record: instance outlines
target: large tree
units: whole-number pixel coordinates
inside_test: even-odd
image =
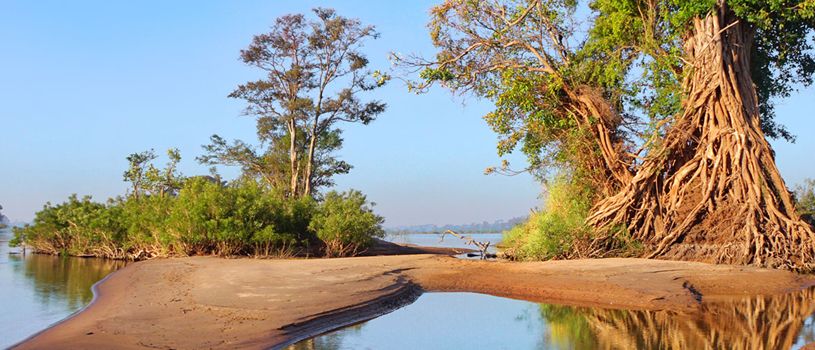
[[[281,139],[288,141],[288,192],[293,196],[310,196],[316,187],[327,184],[325,176],[333,171],[339,172],[346,167],[335,163],[327,164],[326,150],[339,148],[341,140],[335,128],[336,122],[346,122],[368,124],[384,111],[385,104],[376,100],[365,102],[360,100],[360,94],[382,86],[387,80],[387,76],[367,69],[369,61],[361,51],[364,41],[379,37],[374,27],[362,25],[360,21],[339,16],[331,9],[318,8],[313,11],[317,19],[309,20],[303,15],[289,15],[278,18],[270,32],[255,36],[249,47],[241,51],[242,61],[263,71],[266,75],[261,79],[240,85],[229,97],[245,99],[249,103],[245,113],[257,117],[258,138],[270,149],[253,156],[244,143],[236,143],[232,153],[239,154],[246,159],[252,158],[262,160],[245,163],[254,167],[268,165],[264,157],[275,154],[271,149],[279,147]],[[225,146],[213,143],[214,148],[226,150]],[[267,168],[259,173],[276,170]],[[209,160],[220,158],[216,155]]]
[[[773,121],[772,98],[787,96],[798,83],[810,84],[815,70],[811,40],[815,19],[815,1],[705,0],[597,0],[590,2],[590,18],[579,18],[584,11],[573,1],[489,1],[449,0],[433,9],[430,31],[439,52],[433,60],[410,59],[410,65],[422,68],[419,89],[433,82],[493,99],[497,109],[485,117],[502,138],[499,149],[505,152],[514,149],[521,141],[534,166],[546,165],[549,158],[597,188],[595,204],[586,223],[595,230],[588,252],[600,256],[614,251],[615,237],[626,236],[642,243],[644,256],[695,260],[812,270],[815,265],[815,235],[796,213],[791,196],[776,167],[767,137],[792,138],[787,130]]]

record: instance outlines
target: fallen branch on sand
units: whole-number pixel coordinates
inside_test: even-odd
[[[465,244],[475,246],[479,249],[480,253],[480,258],[483,260],[491,257],[495,257],[495,254],[486,253],[491,243],[489,241],[483,242],[477,241],[470,236],[466,236],[459,234],[451,230],[447,230],[442,233],[441,240],[442,242],[445,235],[449,234],[459,238],[465,240]],[[470,256],[470,254],[467,255]]]

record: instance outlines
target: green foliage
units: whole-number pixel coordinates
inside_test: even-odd
[[[11,246],[24,245],[41,253],[137,260],[155,257],[213,254],[223,256],[247,255],[252,256],[272,256],[289,255],[300,251],[309,252],[318,246],[325,246],[326,256],[337,256],[353,254],[370,246],[374,237],[381,237],[384,233],[381,227],[383,219],[374,214],[364,195],[357,191],[327,194],[324,201],[318,202],[310,197],[290,197],[253,179],[243,178],[228,184],[223,184],[208,177],[187,178],[175,195],[150,195],[119,197],[104,203],[95,202],[89,197],[80,198],[73,194],[66,202],[55,205],[47,204],[36,215],[32,224],[15,230]]]
[[[690,28],[693,19],[703,17],[719,8],[716,0],[667,0],[652,2],[633,0],[593,0],[590,5],[597,15],[584,49],[591,57],[629,49],[631,58],[636,58],[637,71],[642,71],[641,77],[617,83],[630,86],[622,90],[627,91],[630,112],[641,112],[652,120],[668,118],[679,111],[680,80],[688,72],[682,59],[684,54],[682,40]],[[751,75],[758,94],[762,129],[767,137],[794,140],[794,136],[783,126],[775,121],[774,100],[787,97],[798,87],[812,84],[815,71],[815,54],[810,37],[815,27],[815,6],[811,0],[729,0],[725,4],[736,20],[747,23],[754,36],[751,58]]]
[[[16,230],[13,245],[25,244],[43,253],[85,256],[98,256],[122,259],[138,259],[162,256],[205,254],[230,255],[268,255],[275,248],[308,246],[314,237],[307,228],[317,204],[309,198],[290,199],[268,191],[257,182],[245,180],[224,186],[202,177],[186,181],[177,196],[133,196],[111,200],[106,204],[94,202],[88,197],[71,196],[67,202],[56,205],[49,204],[36,214],[33,224]]]
[[[301,14],[283,16],[277,19],[269,32],[254,36],[251,44],[240,53],[243,62],[262,71],[262,78],[238,86],[229,96],[247,101],[246,114],[256,117],[258,138],[265,150],[257,150],[240,140],[228,145],[221,137],[213,136],[211,145],[204,146],[208,154],[199,159],[204,163],[241,166],[248,176],[258,176],[271,186],[283,189],[282,183],[287,184],[288,196],[314,196],[319,188],[332,185],[331,175],[349,172],[351,166],[335,159],[331,154],[343,145],[336,126],[340,122],[368,124],[385,111],[386,104],[377,100],[361,101],[360,96],[385,84],[391,77],[379,71],[368,69],[369,61],[362,51],[364,43],[379,36],[374,27],[361,24],[360,20],[339,16],[333,9],[317,8],[313,10],[316,19],[310,20]]]
[[[593,332],[592,326],[588,321],[584,313],[577,307],[551,304],[539,304],[539,309],[541,317],[545,319],[550,329],[550,334],[552,343],[557,344],[559,348],[570,349],[587,349],[595,347],[597,343],[596,336]]]
[[[590,185],[585,179],[575,175],[566,176],[558,175],[548,183],[544,209],[531,215],[527,221],[504,233],[503,243],[509,248],[505,252],[514,259],[525,260],[545,260],[585,256],[586,243],[593,239],[593,232],[590,227],[586,226],[585,221],[597,195]],[[613,239],[610,243],[610,247],[622,255],[635,255],[641,248],[641,244],[631,239],[623,232],[616,232]]]
[[[164,169],[160,169],[156,167],[151,163],[158,157],[152,149],[147,151],[132,154],[127,157],[129,168],[123,175],[124,181],[129,182],[131,186],[130,196],[138,197],[149,194],[161,196],[172,195],[180,188],[182,176],[177,169],[181,156],[178,149],[172,148],[167,151],[169,161]]]
[[[547,188],[548,192],[544,209],[531,215],[526,223],[517,226],[509,231],[505,232],[504,239],[505,244],[510,247],[509,251],[515,258],[525,260],[546,260],[567,257],[577,241],[585,239],[590,233],[589,228],[585,226],[584,222],[592,203],[593,195],[591,189],[580,185],[572,179],[561,176],[552,181]]]
[[[796,208],[799,214],[808,222],[815,227],[815,179],[805,179],[803,183],[795,187]]]
[[[340,256],[351,255],[370,246],[373,242],[373,238],[385,236],[381,225],[385,220],[372,212],[373,203],[369,204],[365,195],[358,191],[352,190],[348,192],[340,193],[334,191],[327,193],[320,207],[314,215],[309,227],[325,245],[325,252],[327,256]]]

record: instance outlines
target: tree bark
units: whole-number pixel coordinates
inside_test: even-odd
[[[309,141],[309,147],[307,157],[305,177],[304,182],[304,196],[310,196],[312,191],[312,185],[313,171],[315,150],[316,148],[318,139],[316,121],[312,129],[311,134],[312,134]]]
[[[296,140],[297,129],[294,120],[290,121],[289,120],[288,129],[290,137],[290,147],[289,151],[290,155],[290,168],[291,172],[290,187],[291,196],[296,198],[299,194],[298,193],[298,175],[299,173],[298,156]]]
[[[598,203],[587,222],[607,233],[593,242],[604,251],[621,235],[628,235],[644,244],[644,256],[735,264],[746,264],[811,272],[815,266],[815,236],[810,226],[801,220],[795,210],[791,196],[774,162],[772,149],[761,131],[757,95],[750,74],[750,57],[754,30],[734,16],[724,1],[720,0],[716,9],[704,18],[695,18],[684,39],[684,47],[688,70],[683,81],[683,113],[678,116],[665,138],[662,148],[649,154],[629,184],[617,194]]]
[[[596,88],[585,86],[579,86],[572,89],[565,89],[571,100],[568,109],[574,116],[578,125],[590,135],[591,141],[578,157],[582,160],[581,167],[590,172],[592,182],[602,196],[610,196],[625,184],[629,183],[633,175],[630,170],[634,159],[626,153],[625,140],[620,136],[618,131],[623,119]]]

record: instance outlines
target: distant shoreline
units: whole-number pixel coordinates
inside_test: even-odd
[[[475,292],[538,302],[614,308],[693,312],[700,307],[700,300],[724,300],[728,298],[787,293],[815,285],[815,276],[741,266],[728,266],[689,262],[637,259],[600,259],[525,263],[468,261],[437,255],[419,254],[330,259],[293,259],[287,260],[229,259],[206,257],[159,259],[132,264],[98,284],[96,301],[81,312],[17,345],[18,349],[67,347],[72,348],[243,348],[247,349],[280,348],[306,338],[390,312],[414,300],[423,291]]]

